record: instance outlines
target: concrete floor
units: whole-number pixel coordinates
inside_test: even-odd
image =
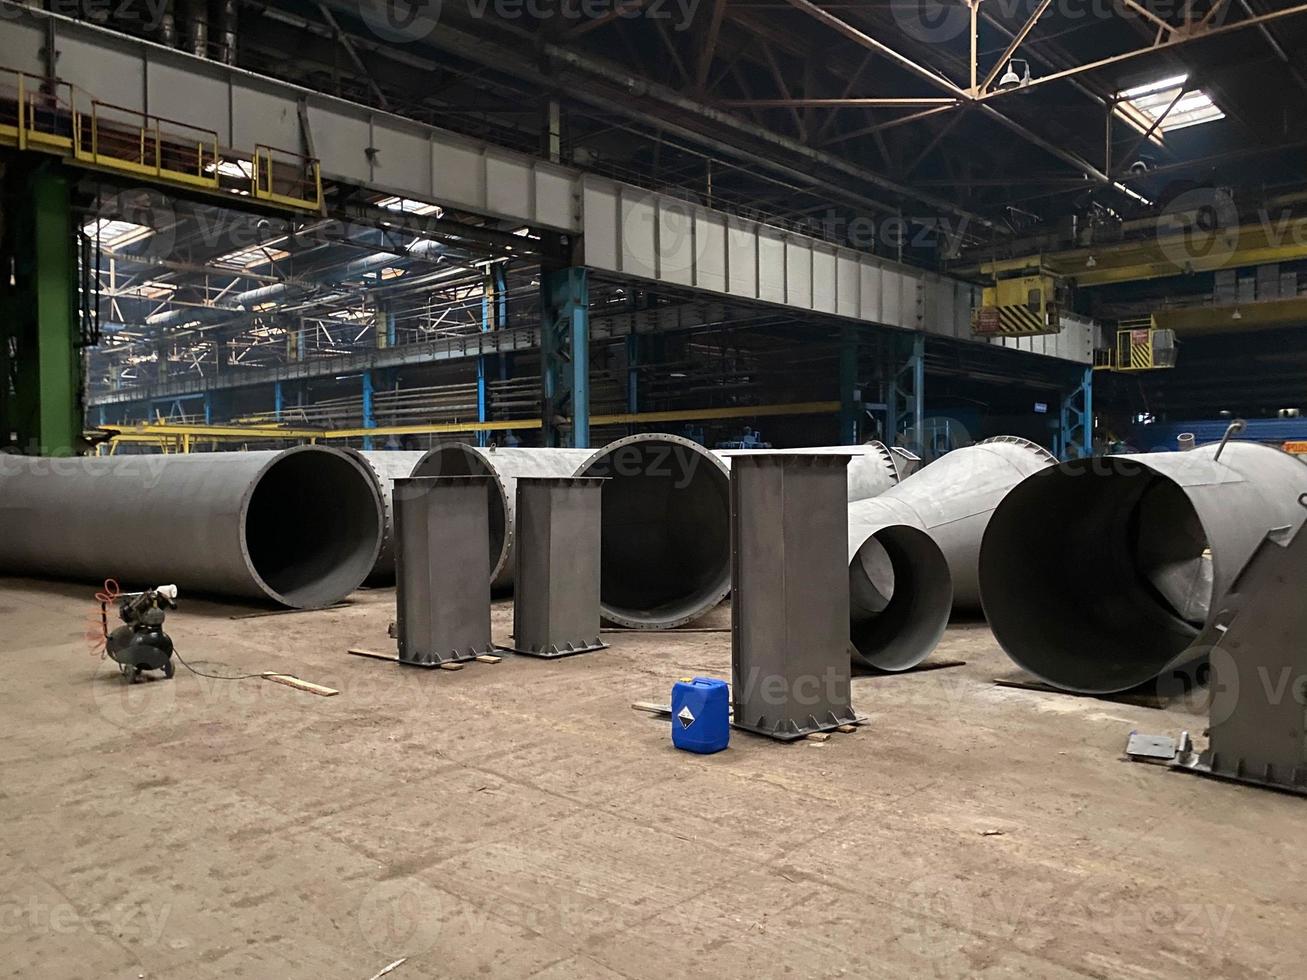
[[[260,680],[212,681],[187,674],[128,688],[84,643],[89,587],[0,580],[4,682],[0,686],[0,975],[30,978],[366,978],[407,955],[391,978],[432,977],[1227,976],[1300,977],[1307,952],[1307,801],[1121,761],[1127,732],[1202,729],[1194,714],[995,687],[991,678],[1013,670],[982,625],[954,625],[937,656],[966,658],[965,667],[854,681],[855,704],[872,722],[857,733],[787,746],[737,734],[728,752],[700,758],[670,748],[668,721],[631,710],[633,700],[666,701],[675,678],[692,673],[729,677],[729,634],[611,634],[611,651],[551,663],[515,657],[454,672],[424,672],[345,655],[349,645],[385,650],[394,592],[368,590],[337,611],[230,619],[240,608],[187,600],[169,627],[184,657],[213,669],[284,670],[343,692],[326,699]],[[507,638],[511,605],[495,607],[497,638]]]

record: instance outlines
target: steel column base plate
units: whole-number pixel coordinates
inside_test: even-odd
[[[1163,736],[1143,735],[1131,732],[1125,753],[1133,761],[1161,764],[1172,770],[1203,776],[1222,781],[1236,783],[1303,796],[1307,796],[1307,767],[1294,767],[1288,780],[1279,780],[1271,767],[1259,775],[1245,771],[1241,761],[1235,760],[1233,769],[1213,768],[1211,750],[1200,752],[1194,750],[1193,744],[1187,732],[1183,732],[1178,740]]]
[[[865,724],[869,719],[865,716],[856,716],[850,712],[846,716],[829,713],[821,718],[810,716],[801,723],[793,719],[782,722],[772,722],[765,717],[761,718],[754,724],[742,723],[734,720],[730,723],[732,728],[761,735],[785,742],[801,740],[812,734],[835,731],[846,726]]]
[[[500,646],[499,649],[520,655],[529,656],[546,659],[556,659],[601,650],[609,648],[609,644],[594,639],[594,641],[580,641],[576,643],[552,644],[548,647],[536,648],[525,648],[513,646]]]

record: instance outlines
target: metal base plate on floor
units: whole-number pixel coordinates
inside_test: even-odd
[[[467,650],[451,651],[447,654],[432,654],[429,659],[417,660],[408,660],[401,658],[397,658],[397,662],[405,666],[424,668],[438,668],[445,664],[456,663],[462,664],[476,661],[478,657],[493,654],[496,648],[492,643],[482,648],[476,648]]]
[[[805,739],[812,734],[836,731],[847,726],[858,726],[868,722],[868,716],[849,716],[840,719],[832,715],[824,719],[809,718],[812,724],[787,728],[775,727],[768,727],[764,718],[761,725],[742,724],[732,719],[731,728],[765,736],[779,741],[790,742]]]
[[[601,642],[554,645],[546,648],[532,649],[501,645],[498,649],[520,655],[529,656],[545,659],[556,659],[610,648],[609,644]]]
[[[1247,773],[1218,770],[1211,768],[1209,752],[1196,752],[1188,732],[1182,732],[1179,738],[1130,732],[1125,754],[1134,761],[1165,764],[1168,768],[1219,780],[1300,795],[1307,796],[1307,783],[1283,782],[1268,778],[1261,778]]]

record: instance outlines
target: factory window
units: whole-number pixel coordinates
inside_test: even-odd
[[[422,216],[433,215],[439,218],[443,213],[442,209],[436,205],[429,204],[406,198],[391,196],[376,202],[377,206],[389,210],[402,212]]]

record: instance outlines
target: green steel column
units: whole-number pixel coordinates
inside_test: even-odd
[[[26,173],[12,170],[5,187],[6,226],[2,257],[12,261],[13,279],[3,284],[6,341],[12,338],[16,353],[12,364],[4,365],[12,378],[12,394],[7,379],[0,392],[0,444],[12,443],[22,452],[36,454],[66,454],[78,448],[82,428],[77,246],[68,178],[56,171],[44,168]]]

